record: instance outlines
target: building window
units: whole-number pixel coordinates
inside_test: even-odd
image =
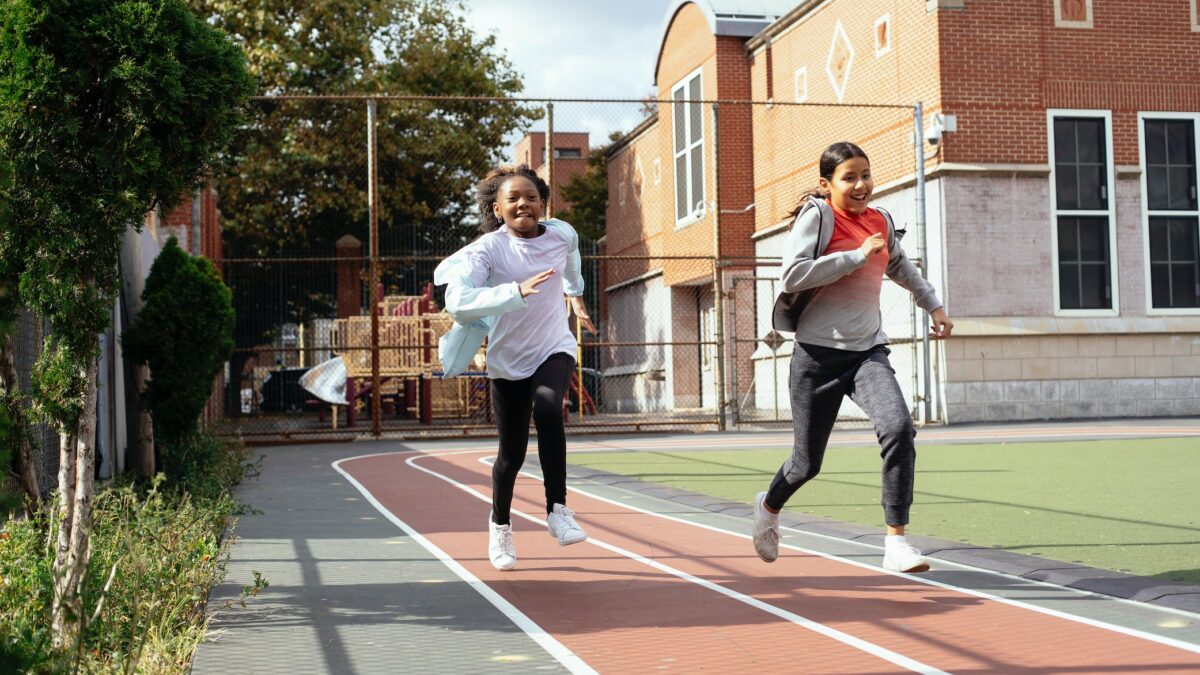
[[[554,148],[554,158],[582,158],[582,150],[579,148]]]
[[[807,101],[808,95],[808,73],[806,65],[795,71],[794,80],[794,100],[798,103]]]
[[[1057,28],[1080,28],[1089,29],[1093,28],[1093,5],[1092,0],[1054,0],[1055,24]]]
[[[1110,113],[1089,111],[1050,111],[1051,194],[1053,207],[1057,308],[1064,311],[1079,310],[1116,312],[1115,235],[1111,195],[1113,190],[1110,127]]]
[[[677,226],[685,225],[702,215],[704,208],[703,106],[699,103],[683,103],[688,100],[695,101],[702,100],[701,70],[690,75],[672,89],[675,179],[676,217]]]
[[[891,38],[890,15],[886,14],[877,19],[875,23],[875,56],[878,58],[890,52],[891,48]]]
[[[1194,310],[1200,307],[1200,207],[1197,200],[1197,120],[1200,116],[1192,115],[1142,116],[1143,196],[1146,214],[1150,307],[1155,310]]]
[[[1190,0],[1190,6],[1191,30],[1194,32],[1200,32],[1200,1],[1196,0]]]

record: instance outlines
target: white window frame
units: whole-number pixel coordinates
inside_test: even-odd
[[[1116,198],[1115,187],[1115,168],[1113,150],[1112,110],[1084,109],[1047,109],[1047,145],[1050,169],[1049,184],[1051,224],[1051,252],[1053,284],[1054,312],[1056,316],[1073,317],[1114,317],[1120,315],[1120,301],[1115,209]],[[1110,260],[1111,309],[1063,309],[1061,303],[1059,273],[1058,220],[1060,215],[1093,216],[1105,216],[1108,221],[1108,229]],[[1105,123],[1106,165],[1106,185],[1108,197],[1108,210],[1068,211],[1060,214],[1057,203],[1056,167],[1054,125],[1055,119],[1062,117],[1086,117],[1103,119]]]
[[[874,22],[874,54],[877,59],[891,52],[893,39],[890,14],[883,14]],[[887,39],[887,43],[881,45],[879,41],[879,28],[881,24],[886,24],[887,28],[886,33]]]
[[[1200,113],[1166,112],[1155,112],[1139,111],[1137,116],[1138,124],[1138,144],[1139,152],[1141,209],[1145,304],[1147,315],[1171,315],[1200,316],[1200,308],[1157,308],[1153,306],[1149,221],[1152,216],[1169,215],[1197,217],[1200,228],[1200,211],[1159,211],[1151,212],[1148,202],[1148,194],[1145,137],[1145,120],[1191,120],[1195,128],[1193,135],[1196,146],[1196,157],[1200,162]],[[1200,166],[1197,166],[1197,178],[1200,183]]]
[[[1194,32],[1200,32],[1200,8],[1197,7],[1200,3],[1198,0],[1190,0],[1190,16],[1191,30]]]
[[[808,71],[807,66],[802,66],[795,71],[794,76],[794,102],[799,103],[807,102],[808,96]]]
[[[687,105],[701,105],[700,123],[701,127],[698,139],[694,142],[689,140],[692,131],[690,110],[683,115],[685,128],[683,136],[685,145],[682,150],[675,148],[675,115],[673,109],[671,114],[672,126],[672,169],[675,174],[678,159],[682,154],[685,159],[685,187],[689,199],[694,192],[692,182],[693,168],[691,158],[691,151],[700,146],[701,182],[705,181],[707,176],[705,168],[706,155],[705,148],[706,135],[704,127],[704,108],[702,104],[683,104]],[[702,183],[700,190],[702,197],[700,204],[689,204],[690,209],[687,214],[680,217],[677,211],[679,183],[677,174],[673,179],[673,195],[672,210],[675,215],[675,229],[680,230],[703,219],[706,213],[705,203],[707,199],[707,191]],[[692,81],[698,79],[701,99],[703,99],[703,68],[701,67],[684,76],[671,89],[671,101],[675,100],[676,92],[683,90],[683,100],[691,100],[687,90]]]

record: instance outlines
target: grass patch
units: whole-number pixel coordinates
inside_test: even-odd
[[[1200,585],[1200,444],[1194,439],[1141,439],[1093,441],[919,446],[911,532],[1112,570]],[[747,503],[769,483],[790,449],[669,452],[574,453],[571,463]],[[829,448],[821,474],[794,496],[787,509],[882,528],[879,447]]]

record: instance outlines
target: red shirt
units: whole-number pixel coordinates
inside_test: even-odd
[[[858,215],[843,211],[830,203],[835,217],[834,230],[829,244],[825,250],[825,254],[858,249],[867,238],[874,234],[881,234],[886,244],[888,232],[886,219],[875,209],[868,207],[863,213]],[[881,290],[883,275],[886,269],[889,257],[886,249],[871,256],[866,265],[842,279],[858,290],[869,294],[877,299]]]

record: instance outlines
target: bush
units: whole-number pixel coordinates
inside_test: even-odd
[[[222,580],[230,539],[221,536],[237,506],[226,494],[214,499],[194,498],[186,492],[160,490],[161,477],[146,494],[131,485],[101,491],[95,500],[92,562],[83,585],[84,628],[81,645],[61,651],[52,650],[47,608],[50,604],[54,534],[44,513],[30,520],[9,520],[0,533],[0,672],[186,672],[206,625],[205,607],[209,591]],[[244,464],[239,461],[221,470],[224,476],[234,476]],[[226,455],[225,462],[238,457]]]
[[[122,335],[122,344],[135,362],[149,364],[151,379],[142,398],[153,420],[156,441],[164,444],[163,464],[170,464],[168,453],[185,451],[198,430],[199,417],[211,392],[213,380],[233,350],[234,313],[231,293],[213,264],[205,258],[190,256],[180,249],[173,236],[153,263],[142,297],[144,304],[135,321]]]

